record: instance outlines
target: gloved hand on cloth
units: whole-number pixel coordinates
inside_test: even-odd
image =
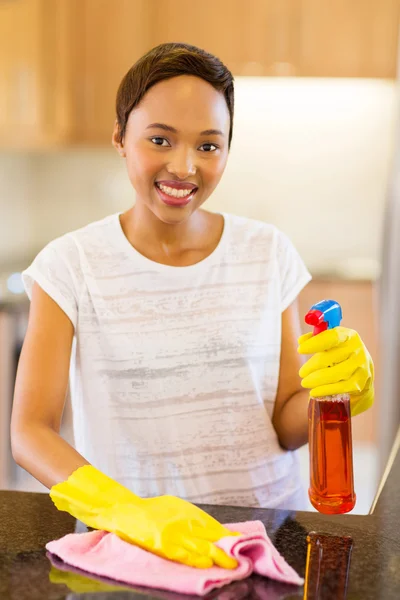
[[[238,535],[227,529],[205,512],[187,501],[168,495],[145,499],[140,498],[118,483],[90,465],[84,465],[73,472],[67,480],[53,486],[50,491],[50,496],[58,509],[69,513],[90,527],[114,533],[122,539],[164,558],[198,568],[208,568],[215,565],[228,569],[235,569],[238,563],[213,543],[226,536]]]

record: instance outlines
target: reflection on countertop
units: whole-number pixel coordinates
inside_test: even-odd
[[[301,576],[306,576],[305,589],[282,584],[255,576],[210,593],[207,597],[234,600],[241,598],[268,599],[343,600],[353,598],[394,600],[398,598],[400,586],[400,540],[398,535],[400,519],[400,471],[399,435],[388,465],[389,469],[372,513],[366,516],[354,515],[328,516],[314,513],[240,507],[201,505],[204,509],[222,522],[236,522],[250,520],[261,520],[278,550]],[[26,597],[32,600],[47,600],[68,598],[76,578],[66,573],[64,564],[58,577],[50,576],[51,567],[43,546],[49,541],[75,531],[82,531],[82,525],[69,515],[56,510],[47,494],[4,491],[0,493],[0,588],[3,600]],[[96,593],[96,600],[148,597],[175,600],[186,597],[172,593],[124,586],[125,592],[113,590],[113,582],[103,583],[98,579],[81,572],[79,578],[81,591]]]

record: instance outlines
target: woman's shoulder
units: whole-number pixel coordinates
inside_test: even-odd
[[[245,255],[252,254],[266,256],[269,261],[272,257],[279,263],[290,261],[295,262],[298,260],[298,253],[294,244],[287,234],[275,225],[258,219],[235,215],[230,213],[223,213],[227,226],[228,226],[231,249],[235,248],[236,255],[240,252]]]
[[[231,213],[223,213],[225,219],[231,233],[231,238],[234,243],[254,243],[257,239],[261,243],[271,245],[275,244],[277,238],[280,234],[279,229],[273,224],[257,219],[235,215]]]
[[[64,234],[54,239],[44,246],[31,263],[22,273],[22,278],[29,297],[31,293],[33,282],[37,281],[53,299],[58,298],[58,303],[65,307],[65,299],[71,296],[71,290],[74,290],[75,297],[79,297],[79,293],[86,275],[88,262],[99,263],[98,259],[104,255],[104,248],[108,246],[109,240],[112,236],[112,225],[118,218],[118,213]],[[72,300],[69,304],[70,310],[65,309],[68,315],[72,315]]]
[[[107,217],[79,228],[65,233],[55,238],[46,244],[38,253],[29,267],[23,273],[27,273],[31,270],[42,270],[48,272],[71,272],[80,273],[84,272],[83,265],[90,261],[98,262],[99,257],[112,252],[112,241],[117,235],[118,230],[117,225],[118,213]]]
[[[104,246],[105,242],[110,240],[115,234],[116,229],[115,225],[118,218],[118,214],[113,214],[99,220],[92,222],[81,227],[67,232],[53,239],[45,246],[44,250],[49,248],[49,251],[59,251],[57,252],[72,254],[77,252],[81,249],[86,250],[92,246],[96,246],[100,243]]]
[[[114,213],[96,221],[87,224],[77,229],[71,231],[65,234],[65,237],[74,240],[79,243],[88,243],[100,239],[104,240],[114,236],[117,230],[116,224],[117,225],[119,217],[119,213]]]

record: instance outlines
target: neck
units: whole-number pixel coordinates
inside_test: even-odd
[[[157,247],[168,252],[178,251],[184,249],[193,244],[194,238],[201,233],[202,229],[203,219],[202,211],[196,211],[185,222],[174,224],[169,224],[161,221],[143,204],[138,203],[123,215],[121,221],[126,235],[129,239],[134,240],[138,243],[142,242],[147,246]]]

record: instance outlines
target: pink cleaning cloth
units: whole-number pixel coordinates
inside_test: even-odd
[[[262,521],[249,521],[225,525],[228,529],[242,533],[240,537],[229,536],[221,539],[216,544],[239,562],[236,570],[228,570],[215,566],[208,569],[200,569],[167,560],[122,540],[114,534],[103,531],[96,531],[80,534],[69,534],[46,545],[47,550],[56,555],[69,565],[91,573],[131,585],[136,585],[201,596],[234,581],[244,579],[254,573],[283,582],[302,586],[304,581],[278,552],[267,535]]]

